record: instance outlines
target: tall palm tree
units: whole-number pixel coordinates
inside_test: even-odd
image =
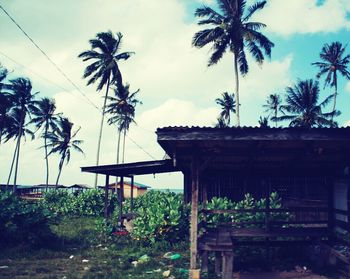
[[[33,112],[34,117],[32,118],[31,123],[35,124],[36,129],[38,130],[43,127],[43,131],[42,136],[44,139],[45,158],[46,166],[46,187],[48,187],[49,179],[49,169],[48,152],[47,139],[49,130],[53,131],[57,128],[57,124],[59,119],[59,114],[55,113],[56,108],[55,101],[52,99],[45,97],[38,101],[37,108]]]
[[[112,116],[108,119],[108,124],[117,126],[118,135],[117,152],[117,164],[119,163],[120,151],[120,144],[121,134],[124,133],[123,145],[123,149],[122,162],[124,162],[125,156],[125,141],[126,133],[129,129],[131,123],[135,123],[134,119],[135,115],[135,111],[137,104],[142,104],[142,102],[136,98],[140,90],[139,89],[131,94],[130,90],[130,85],[126,84],[125,86],[121,87],[114,87],[114,97],[108,97],[109,102],[106,108],[106,112]]]
[[[33,93],[32,90],[32,85],[30,80],[26,78],[19,78],[11,80],[8,86],[11,91],[11,97],[13,100],[13,108],[20,114],[18,122],[18,128],[17,137],[16,150],[14,156],[16,156],[15,163],[14,181],[13,188],[14,193],[16,193],[17,187],[17,178],[19,163],[21,140],[23,134],[23,130],[26,124],[26,120],[36,108],[37,102],[35,99],[35,95],[39,92]]]
[[[73,123],[70,122],[68,118],[63,117],[58,120],[57,124],[57,128],[53,131],[48,132],[47,139],[48,137],[48,145],[51,149],[49,155],[57,152],[60,156],[59,167],[58,175],[56,181],[56,188],[57,188],[62,171],[64,163],[68,164],[71,158],[71,154],[72,150],[85,154],[79,146],[84,142],[81,140],[74,139],[81,128],[79,128],[73,132]]]
[[[280,95],[276,94],[270,94],[267,99],[266,102],[266,104],[262,106],[265,108],[265,112],[269,113],[269,115],[270,117],[272,113],[273,114],[273,118],[275,122],[276,128],[278,124],[277,120],[276,122],[277,115],[278,117],[278,112],[282,103],[282,99],[281,99]]]
[[[287,93],[286,100],[286,104],[281,106],[282,116],[276,117],[275,121],[290,121],[289,127],[301,127],[305,128],[320,127],[333,127],[337,124],[333,121],[332,117],[340,115],[340,111],[323,112],[323,109],[331,102],[335,95],[328,96],[324,101],[319,102],[320,91],[318,82],[311,79],[309,80],[300,81],[292,87],[287,87],[286,91]]]
[[[5,92],[6,85],[4,83],[8,73],[7,69],[3,68],[0,64],[0,145],[2,142],[3,137],[5,134],[10,120],[9,113],[12,107],[12,102],[11,95],[7,92]]]
[[[118,65],[120,60],[127,60],[134,52],[123,52],[119,54],[123,35],[119,32],[115,35],[110,31],[106,32],[97,33],[96,38],[90,40],[91,49],[80,53],[78,57],[85,61],[93,60],[93,62],[86,67],[83,77],[88,78],[87,85],[91,85],[98,81],[97,90],[100,91],[105,87],[106,89],[103,107],[98,141],[96,165],[99,165],[100,145],[101,145],[102,133],[103,128],[106,104],[110,85],[115,83],[117,87],[122,87],[123,85],[121,72]],[[97,185],[97,173],[95,179],[95,188]]]
[[[212,43],[212,52],[208,64],[210,66],[217,64],[221,59],[226,51],[228,50],[233,54],[233,58],[235,78],[235,85],[237,126],[240,125],[239,77],[238,68],[241,75],[245,76],[249,71],[245,50],[247,48],[255,60],[261,65],[264,61],[264,54],[269,57],[271,56],[271,50],[274,45],[266,36],[259,32],[260,29],[265,27],[265,24],[258,22],[250,22],[249,20],[255,12],[264,8],[266,1],[259,1],[251,6],[247,7],[247,0],[217,0],[219,10],[218,12],[207,6],[196,9],[195,16],[202,18],[198,23],[200,25],[209,25],[210,28],[199,31],[193,36],[192,45],[198,48],[201,48]]]
[[[219,117],[225,121],[228,127],[230,125],[231,117],[231,112],[234,113],[236,113],[236,104],[234,96],[234,94],[232,94],[232,95],[226,92],[225,92],[221,94],[222,98],[218,98],[214,101],[221,107],[221,112]]]
[[[16,144],[10,168],[10,170],[7,182],[7,186],[8,188],[10,182],[16,157],[19,148],[18,139],[20,137],[24,138],[25,142],[28,135],[32,141],[34,138],[34,132],[29,129],[31,128],[28,127],[30,123],[25,123],[21,128],[22,122],[22,111],[18,108],[14,107],[10,112],[8,116],[8,120],[9,119],[5,137],[4,140],[6,142],[11,139],[13,138],[17,140],[17,144]],[[19,130],[21,130],[21,134],[17,134]]]
[[[348,70],[348,66],[350,62],[350,55],[345,55],[346,45],[345,47],[339,42],[334,42],[330,44],[325,44],[322,49],[320,54],[320,58],[323,62],[316,62],[311,64],[318,67],[319,69],[317,76],[318,79],[322,76],[326,75],[325,80],[324,87],[328,86],[336,88],[335,89],[333,105],[333,111],[337,110],[336,109],[336,104],[338,92],[338,73],[350,81],[350,73]]]
[[[10,115],[11,110],[13,105],[11,95],[8,94],[0,91],[0,144],[2,143],[7,134],[12,122],[12,119]]]

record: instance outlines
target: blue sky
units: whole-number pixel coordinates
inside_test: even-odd
[[[77,58],[78,54],[89,47],[88,42],[97,32],[109,30],[123,32],[123,51],[136,51],[134,56],[120,65],[125,81],[130,82],[132,89],[141,89],[140,95],[143,105],[137,108],[137,125],[131,128],[127,141],[126,162],[153,159],[137,146],[134,141],[155,158],[162,158],[165,154],[157,144],[154,132],[157,127],[172,125],[213,125],[219,112],[214,101],[223,91],[233,92],[234,81],[232,57],[227,54],[217,66],[206,68],[210,48],[199,49],[191,48],[191,38],[198,29],[193,13],[196,7],[205,4],[215,6],[215,0],[119,0],[105,0],[102,5],[98,0],[56,1],[48,5],[46,0],[1,0],[3,5],[35,40],[97,106],[101,106],[101,94],[97,94],[94,86],[87,87],[82,75],[85,64]],[[271,58],[261,68],[250,60],[250,73],[241,81],[242,125],[256,125],[259,118],[263,113],[263,105],[267,96],[272,93],[284,93],[285,87],[293,84],[298,79],[314,78],[316,70],[311,64],[319,59],[319,53],[324,43],[339,41],[345,45],[349,43],[350,33],[350,2],[346,0],[292,0],[269,0],[265,9],[254,18],[267,24],[265,33],[275,44]],[[86,102],[82,97],[30,43],[10,20],[0,12],[0,62],[14,72],[11,77],[26,76],[31,78],[35,91],[40,91],[41,95],[55,98],[58,109],[70,118],[80,128],[79,137],[84,140],[83,148],[87,156],[74,155],[68,167],[63,170],[62,182],[66,184],[79,183],[92,184],[93,176],[80,173],[79,166],[94,165],[97,139],[97,130],[100,117],[98,111]],[[40,139],[25,143],[21,154],[19,182],[24,184],[43,183],[45,171]],[[350,83],[340,78],[338,107],[343,114],[337,119],[342,126],[350,121],[349,103],[350,99]],[[102,163],[115,163],[116,132],[114,127],[105,127],[102,151]],[[181,175],[166,175],[155,177],[139,177],[138,181],[157,187],[182,187]],[[0,147],[0,183],[5,182],[14,146],[12,141]],[[56,178],[58,158],[53,156],[50,160],[52,172],[51,182]],[[3,53],[25,66],[21,66],[6,58]],[[331,92],[326,88],[320,96],[325,97]]]

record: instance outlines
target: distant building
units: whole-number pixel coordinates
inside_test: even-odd
[[[134,182],[133,195],[134,198],[141,196],[146,193],[149,188],[151,188],[151,187],[140,183]],[[124,198],[130,198],[131,196],[131,188],[132,190],[131,182],[129,181],[124,181]],[[109,184],[109,188],[112,189],[120,189],[120,181],[117,186],[116,188],[116,183],[113,183]]]

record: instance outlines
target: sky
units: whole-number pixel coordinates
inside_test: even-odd
[[[0,63],[11,71],[10,78],[22,76],[30,78],[33,84],[33,90],[40,92],[41,97],[47,96],[55,99],[58,110],[71,120],[76,128],[81,128],[77,137],[84,141],[82,147],[85,155],[73,154],[70,163],[63,168],[61,183],[68,185],[75,183],[93,185],[94,175],[80,172],[80,167],[95,165],[100,112],[87,101],[86,96],[98,107],[102,106],[102,92],[97,92],[95,85],[87,86],[82,76],[86,64],[77,58],[78,54],[89,48],[88,40],[94,37],[96,33],[109,30],[123,33],[122,51],[134,51],[135,55],[119,64],[125,81],[129,83],[132,91],[140,89],[139,97],[143,104],[137,107],[136,124],[131,127],[126,140],[126,162],[132,162],[164,158],[165,153],[156,142],[156,127],[187,125],[213,126],[220,111],[214,100],[224,92],[233,92],[234,82],[232,55],[228,54],[215,66],[207,68],[210,48],[197,49],[191,46],[191,38],[199,28],[193,15],[196,8],[206,5],[216,8],[215,0],[62,0],[58,1],[36,0],[0,0],[1,4],[48,55],[81,90],[85,95],[76,90],[30,42],[0,9]],[[299,79],[315,78],[317,70],[311,63],[319,60],[319,52],[324,44],[339,41],[346,46],[350,41],[350,0],[268,0],[265,8],[254,16],[252,20],[264,22],[267,26],[262,32],[275,43],[271,57],[260,67],[249,57],[249,74],[241,80],[241,125],[254,126],[258,124],[259,116],[266,115],[262,106],[269,94],[278,93],[284,96],[286,86],[292,86]],[[45,168],[43,143],[39,136],[33,141],[27,140],[21,148],[18,184],[39,184],[45,182]],[[117,133],[115,127],[106,125],[104,130],[101,151],[101,164],[113,164],[116,160]],[[136,177],[136,181],[158,188],[182,188],[182,174],[163,174]],[[341,126],[350,123],[350,82],[340,78],[339,83],[338,108],[343,113],[337,120]],[[0,183],[6,183],[15,144],[11,141],[0,146]],[[54,183],[58,172],[58,156],[50,156],[50,183]],[[332,93],[329,88],[323,89],[322,79],[321,99]],[[101,176],[98,183],[104,183]],[[256,1],[248,0],[250,4]],[[350,45],[347,49],[350,54]]]

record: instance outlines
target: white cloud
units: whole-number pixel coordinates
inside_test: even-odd
[[[317,0],[294,0],[290,1],[282,0],[270,0],[265,8],[261,11],[257,13],[254,19],[263,22],[268,25],[266,30],[280,35],[287,36],[298,33],[302,34],[322,32],[336,32],[343,28],[350,29],[350,22],[347,18],[347,15],[350,11],[349,0],[326,0],[320,6]]]
[[[349,92],[350,92],[350,82],[347,82],[345,88],[346,91]]]
[[[45,0],[36,0],[35,6],[31,0],[25,2],[17,0],[8,5],[10,11],[16,11],[16,16],[27,30],[80,88],[100,107],[102,94],[96,94],[94,87],[87,87],[81,78],[85,65],[77,58],[77,54],[89,47],[88,40],[97,32],[106,30],[121,31],[124,35],[123,50],[133,50],[137,54],[121,64],[124,80],[130,82],[132,89],[141,88],[140,97],[144,104],[137,109],[138,114],[136,120],[139,126],[131,128],[127,142],[127,162],[152,159],[130,140],[135,141],[148,152],[157,158],[162,158],[164,153],[156,141],[155,129],[160,126],[189,125],[213,125],[218,114],[214,101],[223,91],[233,92],[234,80],[232,56],[227,54],[219,64],[207,69],[208,48],[200,50],[191,47],[191,38],[198,28],[195,24],[185,23],[186,11],[181,1],[171,0],[150,0],[120,1],[106,0],[102,6],[99,1],[88,0],[72,2],[67,0],[57,1],[50,9]],[[41,90],[41,94],[55,97],[58,109],[71,119],[77,127],[82,127],[78,137],[84,140],[83,148],[87,157],[75,153],[69,166],[63,169],[62,183],[92,183],[93,179],[92,175],[80,173],[80,167],[86,165],[94,165],[100,116],[97,110],[90,106],[76,90],[65,92],[25,70],[7,61],[8,65],[16,70],[15,74],[25,74],[32,78],[35,89]],[[242,122],[246,125],[256,125],[262,102],[266,95],[282,89],[290,82],[290,70],[293,59],[292,54],[277,60],[268,61],[261,67],[254,63],[250,62],[250,73],[241,82]],[[0,28],[4,28],[0,45],[2,51],[44,76],[70,89],[71,85],[59,75],[49,62],[42,57],[10,23],[0,17]],[[42,183],[45,174],[43,152],[37,149],[42,143],[38,140],[24,144],[21,155],[20,183]],[[116,129],[106,126],[102,147],[101,164],[115,163],[116,145]],[[7,159],[0,161],[1,181],[5,180],[13,150],[13,143],[0,147],[0,156]],[[150,182],[160,187],[162,182],[167,185],[181,187],[181,179],[165,176],[164,180]],[[57,158],[53,157],[51,161],[51,177],[53,182],[57,171]]]

